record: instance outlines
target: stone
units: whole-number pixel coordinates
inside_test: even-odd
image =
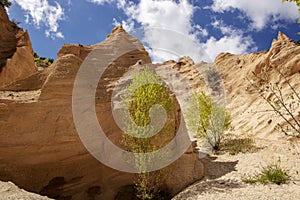
[[[0,5],[0,87],[9,84],[13,82],[27,77],[37,72],[37,68],[35,67],[33,55],[33,51],[30,39],[28,32],[18,27],[15,23],[10,21],[5,10],[3,6]]]
[[[26,88],[40,88],[40,96],[34,101],[21,102],[16,100],[0,99],[0,155],[1,159],[0,168],[0,180],[6,181],[10,180],[24,189],[57,199],[84,199],[93,198],[109,200],[115,198],[121,188],[133,184],[134,174],[126,173],[107,167],[93,157],[84,146],[79,137],[74,124],[72,112],[72,96],[74,81],[77,73],[84,60],[93,50],[106,52],[97,58],[108,67],[99,82],[96,94],[96,112],[99,123],[110,140],[117,145],[120,145],[121,131],[115,123],[111,113],[111,96],[113,87],[118,79],[133,66],[139,63],[151,63],[151,59],[141,43],[136,39],[124,31],[123,27],[118,27],[102,42],[93,46],[73,45],[64,45],[58,53],[58,58],[53,64],[41,73],[12,83],[11,87],[17,87],[26,90]],[[197,159],[196,153],[187,152],[174,163],[168,167],[173,175],[166,179],[166,185],[173,195],[177,193],[185,187],[204,176],[203,163]],[[110,62],[111,57],[124,49],[135,49],[122,55]],[[176,126],[177,120],[173,120],[172,125]],[[176,179],[172,179],[176,174]]]

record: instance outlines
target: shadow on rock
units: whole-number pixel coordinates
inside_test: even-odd
[[[243,187],[242,183],[235,180],[203,180],[203,181],[196,183],[183,191],[179,194],[175,196],[172,200],[179,200],[183,199],[194,198],[201,194],[202,193],[206,192],[207,193],[223,192],[227,192],[232,189],[236,188],[240,188]]]
[[[220,161],[216,161],[217,157],[209,156],[200,160],[203,162],[205,170],[205,177],[209,179],[215,179],[225,175],[233,171],[236,171],[236,166],[238,162],[238,160],[234,161],[230,161],[224,162]]]
[[[238,160],[234,161],[230,161],[224,162],[220,161],[216,161],[217,157],[208,156],[200,160],[204,163],[205,171],[205,178],[187,188],[183,191],[174,197],[173,200],[185,199],[195,197],[204,192],[224,192],[235,188],[239,188],[243,187],[243,185],[240,181],[227,179],[228,180],[223,180],[217,179],[233,171],[236,171],[236,166],[238,162]]]

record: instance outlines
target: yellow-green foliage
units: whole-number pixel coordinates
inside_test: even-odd
[[[212,109],[212,99],[208,96],[205,95],[204,92],[200,92],[202,93],[194,93],[190,102],[190,106],[188,109],[188,117],[187,124],[191,129],[191,130],[197,134],[196,136],[199,137],[205,137],[207,134],[209,127],[210,122],[209,121],[209,116],[211,115]],[[198,117],[193,115],[199,115],[199,121],[197,121]],[[199,113],[197,114],[196,112],[198,109]]]
[[[49,58],[41,57],[36,53],[34,53],[34,60],[36,67],[42,67],[44,68],[50,66],[53,62],[54,60],[50,58],[49,60]]]
[[[123,100],[129,111],[131,120],[137,125],[143,127],[147,126],[150,122],[150,111],[151,107],[157,104],[161,105],[168,115],[173,108],[174,97],[171,94],[168,88],[164,87],[162,83],[159,80],[159,76],[150,71],[147,67],[144,70],[134,75],[133,79],[127,90],[126,94],[124,96]],[[122,143],[131,151],[140,153],[145,152],[153,151],[163,146],[163,140],[157,140],[154,144],[150,141],[154,139],[154,137],[140,138],[133,137],[132,135],[147,135],[148,129],[140,129],[138,130],[131,126],[131,124],[127,124],[126,131],[129,134],[124,134],[123,137]],[[168,120],[164,128],[160,132],[156,134],[156,138],[160,137],[161,138],[168,133],[169,129],[169,123]]]
[[[206,137],[214,149],[218,149],[220,142],[220,138],[224,130],[230,126],[230,114],[226,111],[225,107],[215,104],[210,96],[205,95],[204,91],[199,93],[194,93],[190,102],[190,105],[187,111],[186,116],[186,120],[189,130],[195,133],[195,137]]]
[[[133,79],[126,92],[123,96],[123,101],[128,108],[131,120],[137,125],[143,127],[147,126],[151,122],[150,113],[150,108],[155,105],[158,104],[162,106],[168,117],[173,109],[174,98],[171,94],[168,88],[164,87],[160,80],[159,76],[153,73],[149,68],[145,68],[140,72],[134,75]],[[146,153],[154,151],[165,145],[165,138],[170,134],[169,127],[170,123],[168,119],[163,129],[153,137],[138,138],[131,135],[145,135],[148,130],[146,129],[137,129],[130,124],[127,124],[126,130],[121,142],[129,151],[139,153]],[[136,196],[141,199],[157,199],[161,185],[165,176],[165,172],[161,170],[153,172],[147,172],[146,164],[153,162],[151,156],[147,157],[148,160],[144,160],[137,156],[133,161],[140,173],[136,175],[135,184]]]
[[[253,184],[258,182],[264,184],[271,183],[278,184],[276,185],[284,184],[288,181],[290,180],[290,176],[288,175],[287,170],[282,169],[278,164],[274,164],[263,167],[261,172],[252,176],[249,176],[243,179],[244,182],[247,183]]]
[[[171,109],[172,103],[173,100],[168,91],[162,84],[155,83],[157,84],[149,84],[143,85],[136,89],[134,93],[131,97],[129,104],[129,108],[131,116],[131,117],[136,124],[140,126],[145,126],[149,124],[150,123],[150,119],[149,112],[151,107],[156,104],[160,104],[168,113]]]

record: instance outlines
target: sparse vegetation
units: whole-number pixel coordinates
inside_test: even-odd
[[[34,53],[34,59],[36,67],[40,67],[45,68],[51,65],[54,61],[54,59],[49,58],[41,57],[36,53]]]
[[[239,153],[242,153],[253,152],[256,150],[257,150],[254,139],[250,137],[245,137],[237,138],[230,135],[231,136],[228,136],[224,137],[223,141],[221,141],[220,147],[220,151],[228,152],[231,155],[235,155]]]
[[[132,126],[130,123],[126,124],[126,130],[121,142],[127,149],[129,151],[137,153],[148,153],[156,150],[164,146],[168,138],[171,140],[173,135],[171,135],[169,127],[171,125],[169,121],[167,121],[164,127],[154,137],[134,137],[135,135],[140,136],[146,136],[152,128],[137,128],[134,126],[145,127],[150,124],[151,120],[150,115],[150,109],[157,104],[161,105],[166,112],[168,118],[173,108],[174,99],[169,90],[159,82],[159,77],[147,68],[146,68],[141,72],[137,73],[133,78],[132,82],[129,86],[123,100],[129,110],[131,120],[136,124]],[[161,189],[163,183],[166,176],[167,171],[164,169],[152,172],[147,172],[147,165],[155,161],[153,159],[150,155],[145,161],[138,156],[131,160],[129,161],[134,163],[139,172],[136,176],[135,181],[135,186],[136,196],[140,199],[144,200],[155,199],[163,199]]]
[[[190,105],[186,114],[187,118],[186,122],[190,131],[194,132],[196,138],[205,138],[210,144],[214,150],[220,150],[220,143],[222,135],[224,130],[228,129],[230,125],[230,121],[231,121],[229,112],[226,112],[225,107],[220,106],[214,103],[211,97],[206,95],[203,91],[199,93],[194,93],[190,102]]]
[[[242,178],[243,182],[252,184],[259,183],[265,184],[272,183],[279,185],[284,184],[288,181],[290,180],[290,176],[288,174],[287,170],[286,170],[282,168],[277,164],[273,164],[262,168],[261,172],[252,176],[247,175],[249,176]]]
[[[11,2],[8,0],[0,0],[0,5],[5,6],[3,7],[8,7],[8,9],[11,5]]]
[[[276,128],[282,132],[286,135],[296,137],[300,137],[300,113],[298,109],[300,105],[300,95],[292,85],[289,79],[280,71],[276,68],[273,68],[275,72],[277,72],[279,78],[275,82],[271,80],[270,73],[271,68],[263,68],[260,73],[254,73],[255,80],[252,81],[248,79],[251,84],[258,92],[261,97],[269,104],[273,111],[277,114],[285,121],[286,125],[278,123]],[[287,84],[290,94],[288,95],[283,95],[283,89],[281,84]]]

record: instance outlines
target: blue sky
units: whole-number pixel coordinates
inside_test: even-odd
[[[190,56],[197,62],[202,60],[211,61],[221,52],[239,53],[249,53],[269,49],[272,41],[277,37],[278,31],[282,31],[295,41],[300,40],[298,21],[299,14],[295,3],[283,3],[279,0],[161,0],[45,0],[12,0],[13,4],[8,10],[10,18],[20,22],[20,26],[29,31],[34,51],[45,57],[56,58],[56,54],[64,43],[70,43],[88,45],[98,43],[105,39],[115,25],[120,24],[130,33],[134,34],[139,33],[137,37],[144,43],[153,60],[157,62],[172,59],[176,59],[181,56]]]

